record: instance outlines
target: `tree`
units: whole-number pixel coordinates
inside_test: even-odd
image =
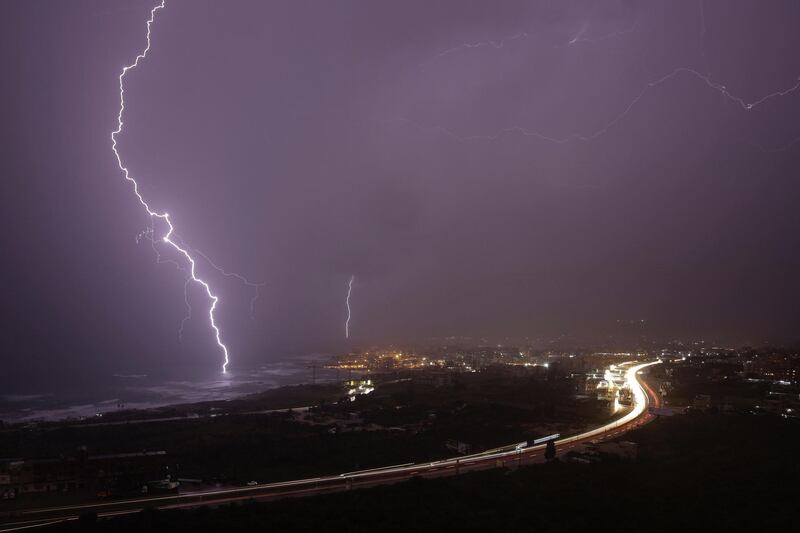
[[[549,440],[547,443],[545,453],[545,457],[548,461],[552,461],[556,456],[556,449],[554,440]]]

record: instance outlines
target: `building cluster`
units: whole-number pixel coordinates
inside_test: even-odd
[[[445,346],[427,347],[374,347],[337,356],[325,366],[329,369],[379,373],[407,370],[440,370],[450,372],[476,372],[500,365],[507,366],[553,368],[566,373],[585,371],[602,368],[627,360],[652,357],[650,353],[625,351],[613,352],[601,351],[597,352],[577,351],[546,351],[508,346],[481,346],[470,348]]]
[[[576,395],[606,403],[610,412],[616,412],[634,403],[631,392],[624,384],[624,376],[612,372],[616,365],[624,361],[661,359],[665,363],[660,369],[652,371],[654,384],[671,408],[715,409],[729,413],[765,413],[795,418],[800,413],[800,354],[789,351],[738,349],[711,345],[701,341],[684,342],[674,341],[662,346],[653,345],[637,350],[540,350],[527,347],[503,346],[440,346],[428,347],[402,346],[374,347],[336,357],[328,366],[332,368],[356,370],[375,376],[378,384],[384,379],[412,378],[417,382],[439,387],[453,384],[455,375],[468,372],[502,372],[541,379],[568,378],[573,382]]]
[[[665,353],[659,390],[670,405],[681,405],[703,411],[713,411],[725,414],[770,414],[795,419],[800,413],[800,354],[787,351],[767,350],[758,351],[750,349],[739,350],[712,348],[681,353]]]
[[[753,379],[762,380],[774,383],[778,385],[795,386],[800,385],[800,356],[785,354],[774,353],[772,354],[751,354],[743,359],[743,373],[749,379]]]

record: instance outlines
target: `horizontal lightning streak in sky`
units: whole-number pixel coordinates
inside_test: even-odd
[[[463,43],[459,45],[442,51],[436,54],[433,59],[437,59],[461,50],[464,49],[471,49],[487,47],[491,47],[497,49],[503,48],[506,43],[529,37],[528,32],[521,32],[499,40],[490,40],[467,43]]]
[[[555,137],[521,126],[514,126],[502,129],[492,134],[459,135],[441,126],[425,126],[404,118],[393,119],[388,122],[401,122],[410,124],[418,128],[440,132],[460,142],[473,141],[495,141],[508,134],[517,134],[528,137],[533,137],[550,143],[561,144],[576,141],[591,141],[605,134],[626,116],[649,91],[682,74],[687,74],[692,76],[718,92],[727,99],[737,104],[744,110],[751,110],[774,98],[789,96],[800,88],[800,76],[795,84],[783,90],[776,91],[750,102],[729,92],[726,86],[712,80],[710,76],[702,74],[696,70],[688,67],[678,67],[671,72],[646,84],[624,109],[596,131],[586,134],[573,133],[565,137]],[[459,51],[487,47],[501,50],[507,43],[530,37],[529,33],[521,32],[499,40],[491,40],[463,43],[440,52],[433,57],[432,61]],[[638,19],[630,28],[613,32],[594,39],[584,37],[589,24],[583,25],[574,36],[567,42],[566,46],[572,46],[582,42],[593,43],[635,32],[639,23]],[[703,0],[699,0],[700,38],[701,55],[704,55],[704,45],[706,29]],[[800,138],[794,138],[781,147],[769,148],[752,142],[748,143],[764,152],[777,152],[784,151],[800,141]]]
[[[567,44],[567,46],[573,46],[579,43],[597,44],[608,39],[617,38],[627,34],[630,34],[636,31],[638,26],[639,21],[637,19],[630,28],[616,31],[594,38],[584,37],[589,25],[585,25]]]
[[[436,60],[448,55],[464,50],[485,48],[490,47],[496,49],[502,49],[509,43],[519,40],[526,39],[533,34],[526,32],[520,32],[507,37],[496,40],[488,40],[462,43],[458,45],[441,51],[434,56],[430,61]],[[622,36],[636,31],[638,24],[638,20],[629,28],[609,33],[596,38],[586,38],[584,36],[588,28],[588,24],[583,25],[576,35],[566,43],[567,47],[580,43],[588,43],[595,44],[605,40]],[[562,45],[554,45],[555,48],[560,48]]]
[[[789,96],[800,89],[800,79],[788,88],[770,93],[756,100],[749,102],[729,92],[726,86],[719,83],[693,69],[686,67],[679,67],[668,74],[648,83],[644,87],[623,110],[599,129],[589,134],[571,134],[565,137],[554,137],[519,126],[510,127],[488,135],[476,135],[460,136],[441,126],[423,126],[407,119],[397,119],[393,120],[410,124],[425,129],[438,131],[460,142],[475,141],[495,141],[506,135],[515,133],[527,137],[534,137],[551,143],[562,144],[574,141],[591,141],[603,135],[624,118],[648,92],[681,74],[687,74],[702,81],[707,86],[717,91],[727,99],[737,104],[744,110],[751,110],[771,100],[776,98]],[[771,151],[780,151],[795,143],[800,139],[796,139],[782,149]]]
[[[168,213],[152,210],[139,191],[139,184],[130,174],[128,169],[123,163],[117,147],[117,137],[123,129],[124,97],[124,78],[128,71],[137,67],[140,61],[146,58],[151,46],[151,27],[157,12],[165,7],[165,0],[161,0],[161,3],[152,8],[147,22],[146,45],[142,52],[137,56],[132,64],[125,66],[119,76],[120,105],[118,115],[118,126],[111,134],[112,149],[116,157],[119,168],[124,174],[126,180],[132,183],[135,195],[150,217],[151,225],[154,223],[154,219],[160,219],[166,223],[168,229],[161,239],[165,243],[171,246],[177,253],[185,258],[189,265],[189,275],[192,280],[203,288],[211,301],[209,309],[209,319],[216,341],[224,356],[222,371],[226,374],[229,361],[229,353],[226,345],[222,342],[220,331],[215,321],[214,312],[220,299],[212,292],[208,283],[197,276],[195,260],[186,249],[177,244],[173,238],[174,227]],[[150,231],[154,231],[154,227],[152,226]]]

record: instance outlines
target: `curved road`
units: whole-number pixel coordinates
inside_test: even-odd
[[[111,501],[78,505],[21,510],[12,515],[0,516],[0,532],[17,531],[77,519],[82,512],[93,511],[100,517],[110,517],[139,512],[145,508],[178,509],[251,500],[266,500],[342,491],[398,482],[417,476],[431,478],[499,467],[516,466],[544,461],[545,444],[518,449],[508,446],[495,451],[426,463],[412,463],[344,473],[339,475],[264,484],[248,487],[219,489],[209,491]],[[556,441],[559,455],[587,442],[612,439],[650,421],[654,417],[647,411],[651,398],[656,407],[660,407],[660,399],[648,385],[639,379],[638,372],[661,361],[640,364],[626,363],[626,380],[633,392],[633,408],[621,418],[595,429]]]

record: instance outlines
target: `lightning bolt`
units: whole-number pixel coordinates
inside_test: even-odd
[[[161,238],[162,242],[172,247],[177,253],[185,258],[189,266],[188,272],[191,280],[202,287],[211,301],[208,313],[210,325],[217,343],[223,355],[222,373],[227,373],[227,367],[229,363],[229,354],[227,346],[222,342],[220,330],[216,323],[214,315],[219,299],[212,291],[208,283],[196,275],[196,261],[186,248],[182,247],[173,239],[174,227],[169,214],[165,212],[159,212],[152,209],[139,191],[139,184],[130,174],[129,170],[123,163],[117,147],[117,137],[123,130],[123,114],[125,109],[124,90],[124,80],[127,73],[138,66],[140,61],[145,59],[151,47],[151,27],[157,12],[165,8],[165,0],[151,9],[149,19],[147,20],[146,45],[142,52],[137,55],[133,63],[124,67],[119,76],[120,107],[117,117],[118,126],[111,134],[111,147],[116,157],[119,169],[124,174],[124,178],[133,185],[133,190],[139,202],[150,217],[150,237],[155,248],[155,239],[153,235],[155,218],[165,222],[168,228]]]
[[[519,126],[514,126],[502,129],[490,134],[460,135],[442,126],[426,126],[405,118],[394,118],[382,121],[409,124],[419,129],[438,132],[459,142],[478,141],[495,141],[508,134],[516,134],[526,137],[532,137],[549,143],[562,144],[577,141],[591,141],[605,134],[628,115],[635,106],[652,90],[681,75],[691,76],[717,92],[746,111],[752,110],[770,100],[789,96],[800,88],[800,75],[795,83],[784,89],[775,91],[750,102],[730,92],[724,84],[714,81],[709,75],[705,75],[690,67],[681,66],[664,75],[645,84],[626,106],[598,129],[588,133],[572,133],[564,137],[557,137],[538,131]],[[488,47],[500,49],[510,42],[527,38],[533,35],[526,32],[521,32],[502,39],[463,43],[435,54],[431,61],[459,51]],[[594,43],[636,32],[639,21],[637,19],[630,28],[609,33],[594,39],[584,38],[589,24],[584,24],[566,44],[566,48],[581,43]],[[704,0],[699,0],[700,35],[699,36],[701,55],[705,56],[705,38],[706,30]],[[799,136],[780,147],[766,147],[758,143],[745,142],[763,152],[783,152],[800,142]],[[563,48],[563,45],[554,45],[554,48]]]
[[[588,23],[583,25],[576,35],[566,44],[571,45],[573,45],[582,40],[583,40],[583,36],[588,28]]]
[[[254,321],[255,319],[255,304],[260,296],[260,288],[267,284],[263,282],[252,282],[240,274],[228,271],[214,263],[206,254],[195,248],[192,251],[206,260],[211,267],[218,271],[222,275],[226,277],[232,277],[237,279],[245,285],[253,289],[253,295],[250,301],[250,319]]]
[[[629,34],[634,33],[637,29],[639,21],[635,20],[633,24],[628,28],[611,32],[596,38],[588,38],[584,36],[589,27],[588,23],[583,26],[573,38],[568,41],[567,46],[572,46],[580,43],[597,44],[604,41],[620,37]],[[556,48],[561,48],[561,46],[556,46]]]
[[[465,42],[447,49],[441,51],[437,53],[427,62],[422,64],[424,65],[448,55],[465,50],[486,48],[501,49],[508,44],[518,40],[523,40],[531,37],[533,33],[522,31],[501,39],[470,42]],[[638,20],[629,28],[612,32],[593,39],[583,37],[589,27],[588,23],[584,24],[575,36],[566,43],[566,46],[570,46],[580,43],[587,43],[596,44],[603,41],[625,35],[636,31],[638,24]],[[553,45],[554,48],[560,48],[564,45]]]
[[[772,92],[750,102],[730,92],[725,85],[713,81],[711,77],[703,74],[689,67],[678,67],[669,73],[646,84],[623,110],[597,130],[588,134],[580,134],[574,133],[564,137],[553,137],[537,131],[518,126],[509,127],[492,134],[461,136],[441,126],[424,126],[404,118],[398,118],[390,121],[407,123],[422,129],[438,131],[460,142],[477,141],[495,141],[506,135],[515,133],[527,137],[534,137],[547,142],[558,144],[562,144],[575,141],[591,141],[606,133],[629,114],[632,109],[652,90],[682,74],[689,75],[701,81],[710,88],[717,91],[728,100],[737,104],[745,111],[751,110],[773,99],[789,96],[800,89],[800,76],[793,85],[784,89]],[[800,139],[796,139],[784,148],[773,150],[762,149],[762,151],[781,151],[796,143]]]
[[[477,49],[487,47],[491,47],[496,49],[500,49],[504,47],[506,43],[529,37],[531,35],[526,32],[521,32],[499,40],[491,40],[472,42],[466,42],[450,48],[441,51],[434,56],[432,60],[438,59],[445,56],[459,51],[465,49]]]
[[[188,288],[190,283],[192,282],[191,278],[187,276],[184,283],[184,301],[185,305],[186,313],[180,324],[178,332],[178,338],[179,342],[183,343],[183,334],[186,323],[190,321],[192,317],[192,308],[191,304],[189,300]]]
[[[195,248],[193,249],[186,245],[182,238],[176,235],[175,238],[179,239],[182,247],[193,253],[202,257],[212,268],[216,270],[222,275],[226,277],[233,277],[239,280],[246,286],[253,288],[253,295],[250,300],[250,319],[255,322],[255,304],[260,296],[260,288],[266,285],[265,283],[252,282],[240,274],[228,271],[214,263],[206,254]],[[186,274],[186,269],[172,259],[164,259],[156,247],[153,235],[153,229],[148,227],[147,229],[139,233],[135,238],[137,245],[143,240],[149,241],[156,257],[157,264],[170,263]],[[192,317],[192,309],[189,299],[188,290],[189,284],[194,280],[187,274],[185,279],[184,288],[184,297],[186,313],[180,324],[178,332],[178,338],[181,343],[183,339],[183,332],[186,324]]]
[[[345,330],[346,338],[349,339],[350,337],[349,326],[351,318],[351,312],[350,301],[354,279],[354,274],[350,279],[348,285],[348,289],[346,299],[347,317],[345,325]]]

